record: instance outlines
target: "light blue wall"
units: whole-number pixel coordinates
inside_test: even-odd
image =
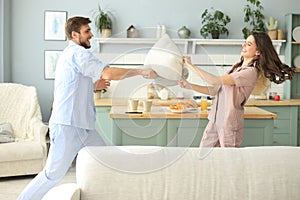
[[[82,1],[76,0],[0,0],[3,1],[11,1],[11,9],[5,17],[10,19],[10,33],[8,38],[10,42],[7,47],[11,48],[9,64],[12,76],[10,81],[36,86],[38,90],[39,98],[44,121],[48,121],[53,97],[53,80],[44,80],[44,50],[62,50],[66,45],[67,41],[44,41],[44,10],[63,11],[68,11],[68,16],[81,15],[87,16],[92,19],[92,10],[97,8],[98,0],[86,0]],[[127,27],[132,24],[142,31],[139,33],[144,37],[154,37],[154,33],[151,28],[156,27],[157,24],[164,24],[170,32],[174,34],[181,26],[185,25],[191,29],[193,38],[200,38],[199,31],[201,27],[201,20],[200,16],[204,9],[212,7],[222,10],[232,18],[232,21],[228,27],[230,30],[230,34],[228,38],[238,39],[243,38],[241,30],[245,25],[243,21],[243,8],[247,0],[215,0],[203,1],[187,0],[183,1],[173,0],[130,0],[126,1],[120,0],[101,1],[105,8],[111,9],[115,15],[116,20],[114,24],[113,35],[124,38]],[[264,7],[264,13],[266,17],[273,16],[279,20],[279,28],[284,30],[284,15],[287,13],[300,13],[299,0],[274,1],[266,0],[261,0]],[[96,32],[94,37],[100,37]]]
[[[10,82],[11,78],[10,56],[10,28],[11,27],[10,18],[5,16],[9,16],[10,12],[10,1],[0,0],[0,82]]]

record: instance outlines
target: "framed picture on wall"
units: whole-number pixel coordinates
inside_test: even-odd
[[[45,75],[45,79],[53,79],[55,78],[55,74],[56,66],[58,59],[60,56],[62,52],[62,50],[45,50],[44,55],[45,65],[44,69]]]
[[[67,19],[67,12],[65,11],[45,11],[44,18],[45,22],[44,23],[44,39],[47,40],[66,40],[65,31],[64,29],[65,23]]]

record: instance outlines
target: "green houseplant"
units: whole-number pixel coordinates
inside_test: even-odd
[[[94,21],[96,29],[101,33],[102,37],[106,38],[111,36],[112,28],[112,18],[113,16],[111,12],[109,11],[104,10],[102,6],[99,4],[98,3],[98,8],[94,13]]]
[[[264,9],[259,0],[245,0],[249,3],[244,7],[244,22],[248,23],[251,26],[247,26],[242,29],[243,34],[245,39],[249,36],[250,32],[254,30],[256,31],[260,31],[265,32],[264,21],[265,18],[263,14],[262,15],[262,10]]]
[[[229,33],[229,31],[226,26],[231,20],[231,18],[227,15],[223,13],[223,12],[219,10],[215,10],[214,8],[211,8],[211,10],[205,9],[201,16],[202,20],[202,26],[200,30],[200,34],[205,38],[210,34],[211,34],[213,39],[218,39],[220,34],[224,34],[228,35]]]

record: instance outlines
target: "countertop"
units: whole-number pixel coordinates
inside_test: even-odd
[[[208,116],[209,111],[201,111],[199,108],[198,110],[194,112],[176,113],[171,112],[167,106],[152,106],[151,112],[147,112],[140,114],[128,114],[124,113],[129,110],[127,106],[112,106],[112,108],[110,112],[110,117],[113,118],[128,118],[143,119],[152,118],[150,119],[157,118],[201,118],[206,119]],[[277,117],[277,115],[257,107],[245,107],[245,111],[244,118],[247,119],[273,119]],[[142,107],[140,106],[139,105],[138,111],[142,111]]]
[[[95,106],[123,106],[128,104],[128,99],[116,98],[113,99],[109,98],[104,98],[102,99],[95,99]],[[169,106],[171,104],[175,104],[179,101],[182,101],[179,99],[173,99],[165,100],[155,99],[151,99],[152,101],[152,105],[157,106]],[[139,105],[142,105],[142,101],[148,99],[138,99],[140,100]]]
[[[284,99],[279,101],[269,100],[263,100],[249,99],[247,103],[246,102],[246,106],[300,106],[300,99]],[[95,106],[116,106],[127,105],[127,99],[118,99],[104,98],[102,99],[95,99]],[[174,104],[179,101],[181,100],[177,99],[173,99],[167,100],[153,99],[153,105],[158,106],[169,106],[170,104]]]
[[[127,109],[128,99],[116,98],[104,98],[100,99],[95,99],[95,106],[113,106],[110,115],[111,118],[207,118],[209,112],[205,111],[192,112],[184,113],[173,113],[167,108],[171,104],[176,104],[181,99],[170,99],[168,100],[152,99],[153,104],[151,113],[135,114],[124,114]],[[245,116],[244,114],[245,119],[249,118],[250,119],[256,119],[264,118],[266,119],[271,118],[275,118],[278,116],[275,114],[257,107],[262,106],[300,106],[300,99],[288,99],[290,100],[284,99],[279,101],[269,100],[263,100],[249,99],[245,107]],[[139,105],[139,109],[142,110],[142,100],[146,99],[140,99]]]
[[[269,100],[261,100],[249,99],[246,104],[246,106],[300,106],[300,99],[284,99],[279,101]]]

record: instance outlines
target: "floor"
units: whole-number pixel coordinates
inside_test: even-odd
[[[18,177],[14,177],[0,178],[0,200],[16,200],[19,194],[34,177],[35,176],[22,176]],[[75,167],[71,167],[68,172],[66,176],[64,178],[59,184],[66,183],[71,183],[76,182],[75,171]]]

